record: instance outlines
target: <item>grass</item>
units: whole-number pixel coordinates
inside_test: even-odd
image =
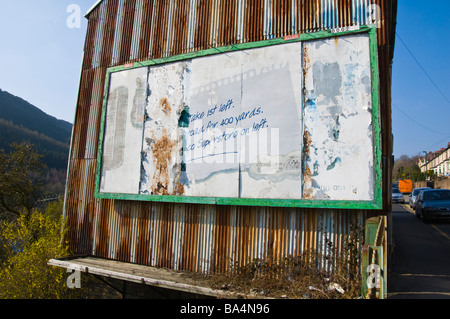
[[[348,236],[340,254],[330,241],[326,241],[326,252],[320,253],[314,251],[306,252],[299,256],[289,256],[277,261],[257,259],[250,260],[243,266],[230,265],[229,270],[224,273],[220,273],[210,276],[209,283],[213,288],[232,293],[252,298],[275,298],[298,299],[356,299],[361,298],[361,228],[352,227],[351,232]]]

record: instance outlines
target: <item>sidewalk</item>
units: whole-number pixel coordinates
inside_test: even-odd
[[[414,212],[410,209],[408,204],[402,205],[394,205],[392,214],[393,228],[393,253],[388,268],[388,299],[450,299],[450,248],[450,241],[436,230],[433,226],[425,224],[415,216]]]

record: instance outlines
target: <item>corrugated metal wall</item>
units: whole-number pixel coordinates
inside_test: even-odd
[[[329,240],[343,254],[345,238],[349,235],[351,225],[361,225],[373,212],[355,210],[243,207],[164,203],[132,202],[94,198],[99,133],[106,72],[108,67],[132,62],[158,58],[238,43],[257,41],[294,34],[355,25],[370,25],[368,11],[379,7],[381,26],[378,33],[381,92],[382,156],[384,210],[374,214],[387,214],[390,210],[390,191],[392,146],[390,108],[391,67],[397,0],[134,0],[103,0],[87,14],[88,22],[77,108],[72,140],[66,196],[65,211],[70,227],[68,238],[72,249],[78,253],[171,269],[204,272],[225,271],[231,263],[241,265],[254,258],[276,259],[310,250],[324,251]]]

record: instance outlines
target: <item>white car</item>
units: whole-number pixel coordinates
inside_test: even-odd
[[[405,203],[403,195],[399,190],[398,188],[393,188],[392,191],[392,199],[393,203]]]
[[[412,193],[409,196],[409,206],[413,209],[415,209],[416,205],[416,201],[417,197],[420,193],[422,190],[431,189],[430,187],[423,187],[421,188],[417,188],[413,189]]]

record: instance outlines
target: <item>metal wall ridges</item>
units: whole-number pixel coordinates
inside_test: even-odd
[[[195,33],[194,34],[195,27],[194,29],[196,18],[196,10],[192,9],[196,7],[197,3],[198,0],[189,0],[189,5],[188,10],[189,10],[187,26],[187,38],[186,42],[187,52],[191,52],[194,46],[194,41]]]
[[[98,40],[102,37],[112,40],[112,59],[108,66],[134,59],[153,59],[217,46],[268,39],[292,34],[357,25],[371,24],[370,17],[376,17],[377,11],[370,0],[226,0],[172,0],[168,1],[156,0],[111,0],[111,5],[105,0],[89,16],[90,21],[98,20],[94,50],[93,68],[99,65],[99,55],[102,50],[103,42]],[[105,26],[115,30],[103,33]],[[111,9],[106,13],[109,20],[105,20],[105,7]],[[110,32],[115,33],[112,38]],[[125,58],[127,52],[131,54]],[[109,55],[102,52],[105,57]]]
[[[167,13],[168,18],[167,27],[168,27],[167,34],[166,48],[163,55],[165,57],[169,56],[169,51],[171,47],[171,39],[173,39],[172,34],[173,31],[176,25],[179,25],[180,21],[176,21],[174,15],[176,12],[174,9],[174,0],[169,0],[168,9],[168,15]],[[177,39],[182,39],[182,37],[178,37]],[[173,26],[172,22],[174,22]]]
[[[115,0],[104,0],[89,13],[80,86],[74,125],[66,190],[65,211],[69,226],[68,241],[75,252],[159,267],[200,272],[221,272],[256,258],[277,260],[289,255],[297,255],[311,249],[326,253],[331,241],[340,254],[346,254],[345,241],[351,233],[351,225],[361,225],[373,213],[359,210],[300,209],[284,208],[220,206],[168,203],[151,203],[98,199],[94,196],[102,102],[107,67],[124,63],[158,58],[239,43],[270,39],[299,33],[373,23],[371,10],[380,15],[380,27],[378,31],[383,168],[383,213],[390,210],[390,197],[389,188],[392,147],[390,104],[391,68],[395,35],[396,0],[382,0]],[[328,261],[322,260],[322,267],[329,267]]]
[[[136,14],[136,10],[137,0],[132,0],[124,2],[124,13],[122,18],[123,20],[121,34],[122,32],[123,39],[121,43],[118,63],[120,64],[127,63],[130,59],[130,52],[131,54],[133,36],[134,26],[138,21],[135,20]]]
[[[143,0],[137,0],[135,6],[135,11],[134,15],[135,19],[133,25],[132,35],[132,39],[130,51],[130,55],[129,60],[134,60],[138,57],[139,47],[139,42],[141,33],[143,17]]]
[[[73,138],[71,150],[71,158],[75,158],[80,159],[84,158],[86,148],[87,130],[87,119],[89,116],[91,96],[92,96],[92,90],[94,74],[94,70],[90,69],[82,72],[81,78],[81,82],[79,94],[79,100],[76,112],[76,116],[74,125],[73,130]]]
[[[188,45],[189,16],[190,7],[189,6],[190,2],[181,0],[172,0],[170,3],[170,10],[169,16],[174,17],[169,20],[168,26],[168,39],[166,49],[165,56],[169,56],[174,54],[174,52],[187,51]]]
[[[87,126],[86,142],[84,158],[87,159],[95,159],[98,149],[99,126],[98,126],[101,116],[103,97],[104,85],[104,81],[106,72],[106,68],[96,68],[94,71],[94,80],[93,84],[91,101],[90,105],[90,109]]]
[[[126,40],[125,34],[123,34],[124,14],[124,6],[125,0],[119,0],[118,6],[118,10],[116,20],[113,45],[112,54],[112,59],[110,65],[115,65],[118,63],[119,59],[119,52],[122,42]],[[126,2],[129,3],[129,1]],[[124,45],[125,47],[125,42]]]
[[[92,68],[95,68],[99,66],[100,62],[100,54],[101,54],[104,25],[105,14],[106,12],[105,8],[108,1],[106,0],[101,3],[101,5],[99,9],[96,13],[97,13],[97,18],[96,16],[97,21],[95,33],[95,40],[93,48],[94,48],[94,55],[92,61]]]
[[[96,247],[91,251],[84,253],[94,253],[99,257],[138,263],[151,266],[207,273],[223,271],[246,264],[249,260],[262,259],[277,261],[289,256],[295,256],[307,251],[315,250],[325,256],[332,256],[331,246],[340,253],[346,248],[344,239],[351,231],[350,227],[363,225],[363,216],[350,211],[339,212],[290,209],[281,211],[273,208],[256,208],[202,206],[195,205],[142,203],[130,204],[123,201],[110,205],[112,201],[106,201],[107,208],[101,209],[96,217],[97,227],[94,240]],[[330,267],[332,262],[324,258],[320,261],[322,268]],[[79,230],[81,242],[84,230]]]

